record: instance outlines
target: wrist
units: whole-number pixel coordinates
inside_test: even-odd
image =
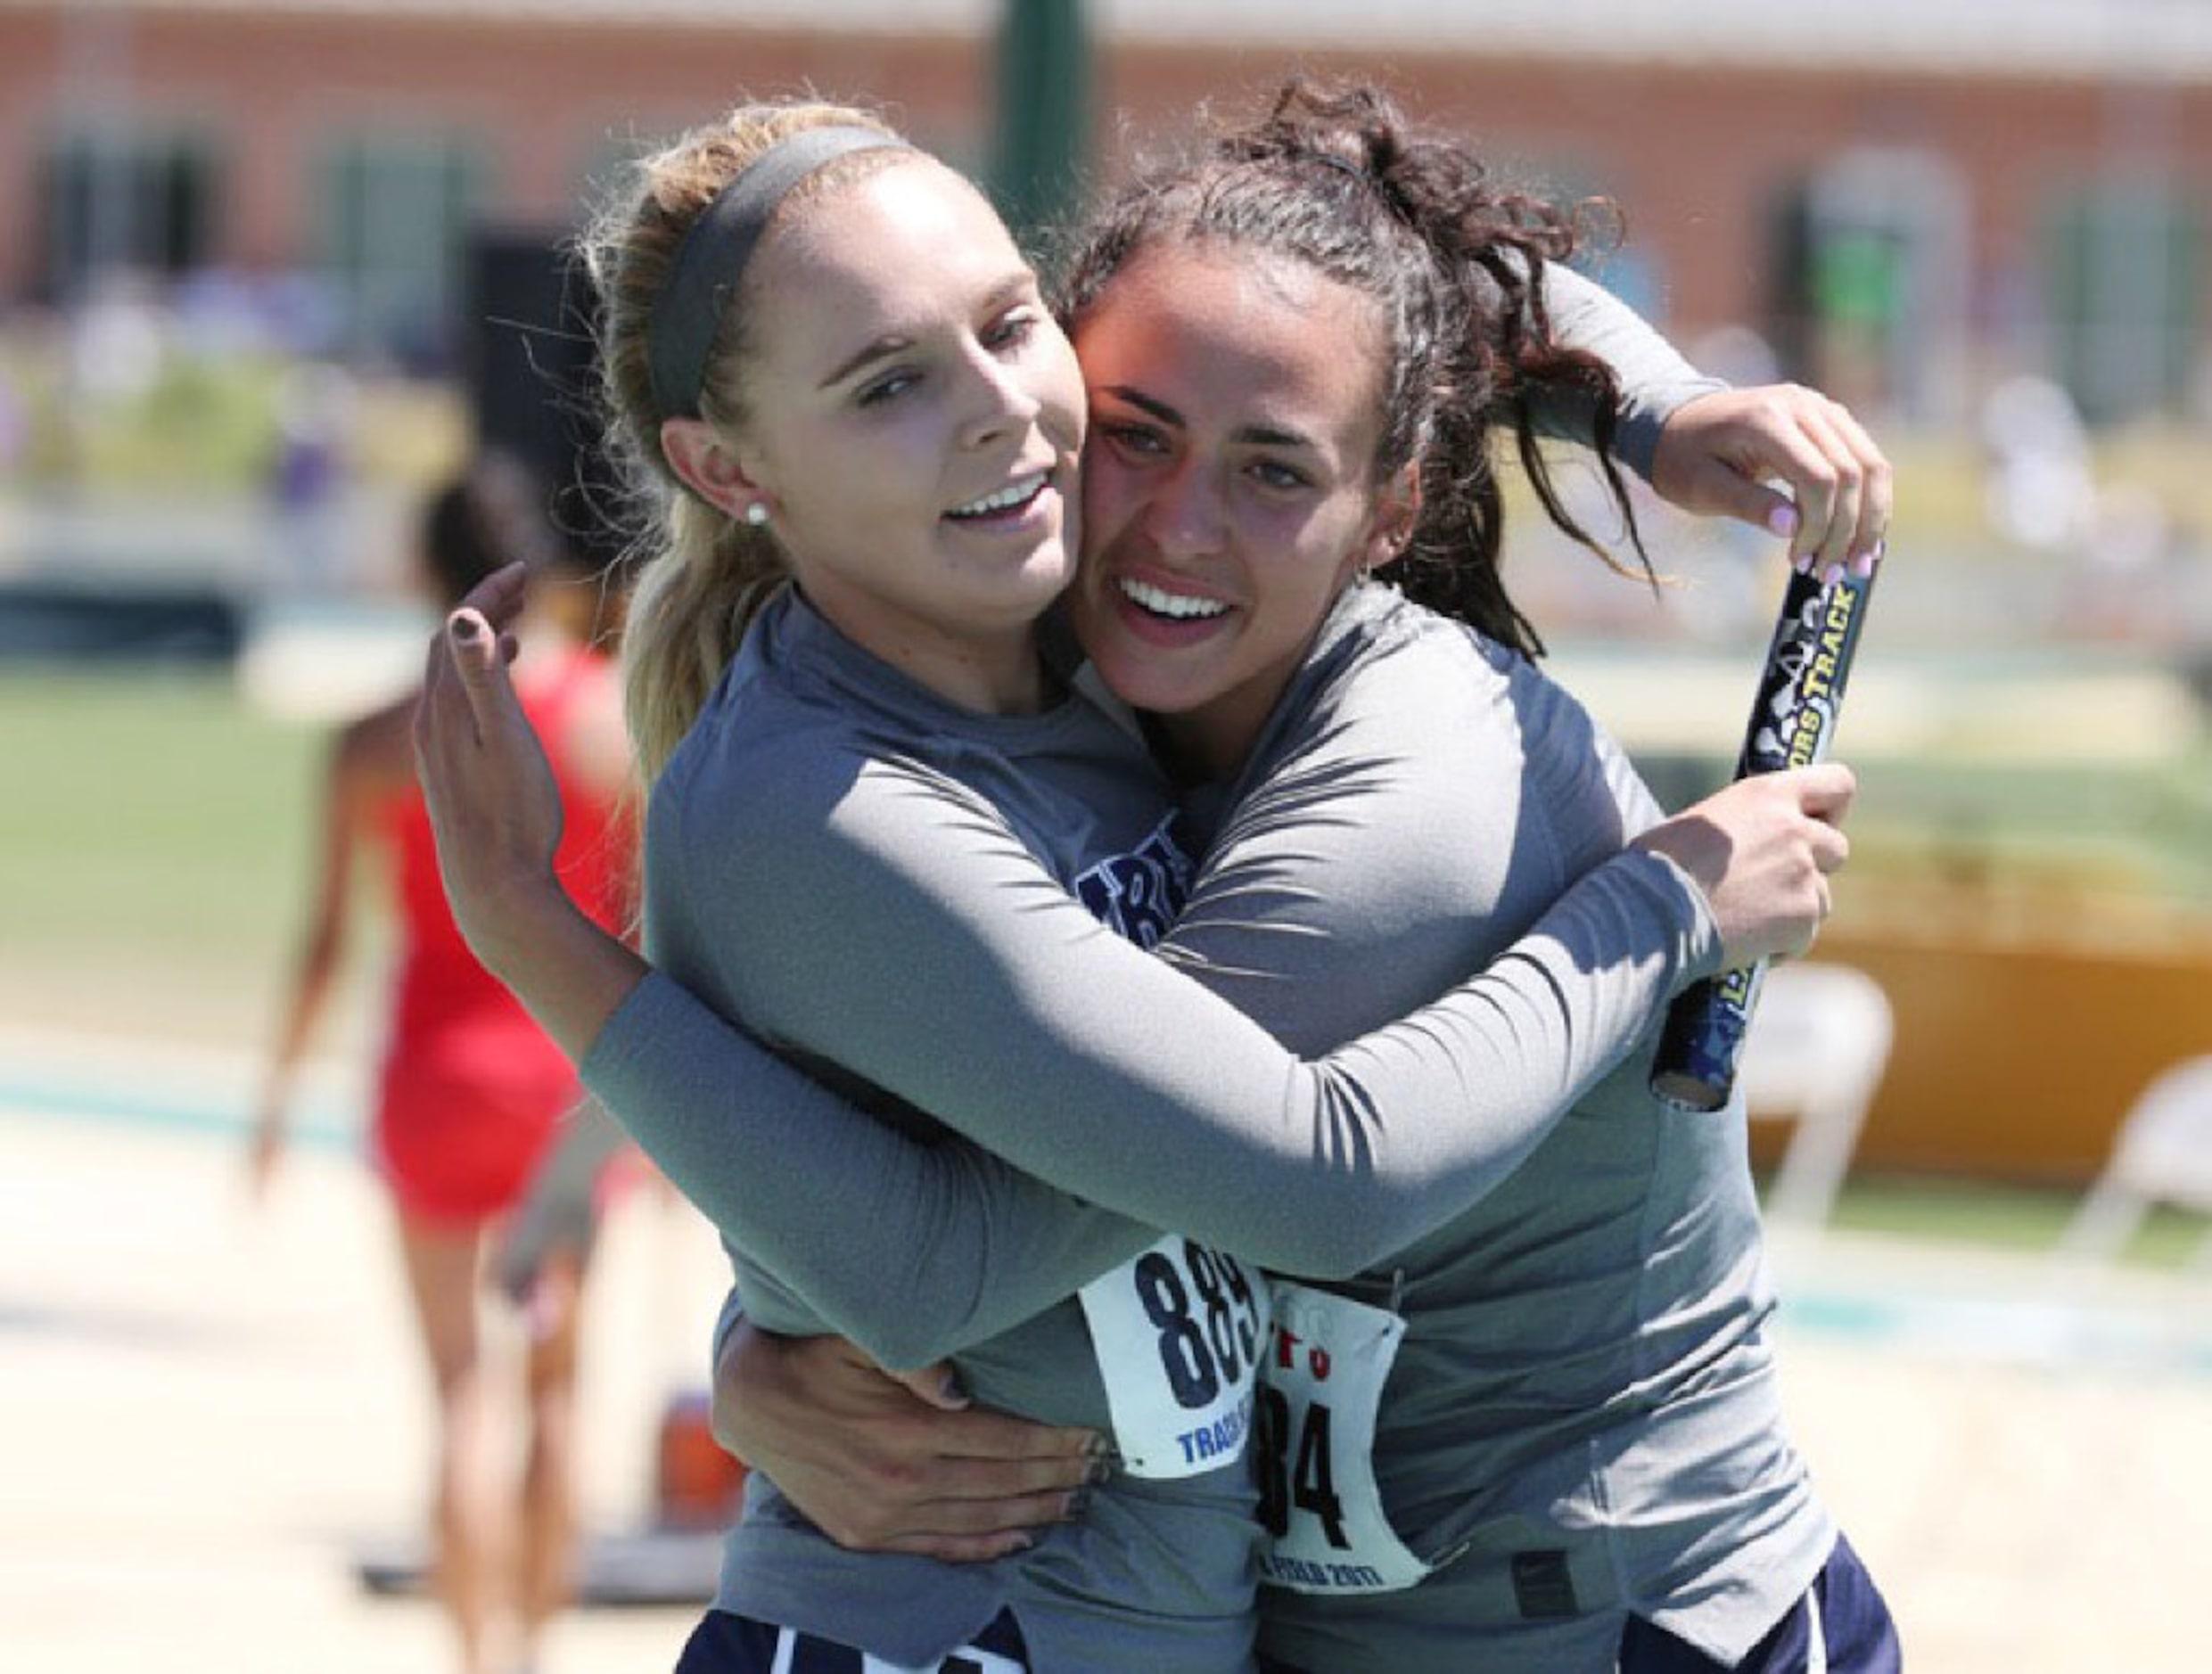
[[[518,992],[533,971],[574,934],[573,922],[583,915],[551,874],[518,874],[473,885],[465,899],[456,894],[452,898],[456,918],[473,953],[489,972]]]
[[[486,968],[515,995],[539,1024],[574,1063],[581,1064],[602,1028],[649,969],[640,956],[585,915],[566,893],[548,881],[518,889],[499,901],[496,910],[467,928],[471,948]]]

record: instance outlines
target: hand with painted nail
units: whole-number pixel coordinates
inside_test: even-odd
[[[1789,541],[1794,568],[1869,574],[1884,548],[1892,510],[1892,469],[1887,459],[1847,408],[1814,390],[1792,383],[1715,391],[1687,402],[1667,418],[1652,462],[1651,485],[1663,498],[1690,513],[1730,516]]]
[[[516,564],[496,573],[466,595],[432,642],[413,727],[416,772],[432,817],[441,876],[456,924],[479,959],[514,993],[542,1028],[574,1061],[580,1062],[602,1026],[646,972],[641,958],[588,917],[560,883],[554,864],[564,821],[559,791],[548,758],[509,680],[514,628],[522,607],[523,570]]]
[[[943,1365],[894,1377],[841,1338],[783,1338],[741,1320],[728,1334],[717,1366],[712,1403],[713,1433],[727,1449],[762,1473],[829,1538],[851,1550],[911,1553],[950,1562],[988,1562],[1032,1545],[1038,1530],[1080,1514],[1090,1485],[1105,1470],[1103,1443],[1095,1431],[1048,1426],[971,1407]]]

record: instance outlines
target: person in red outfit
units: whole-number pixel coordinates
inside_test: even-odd
[[[493,1424],[500,1395],[481,1317],[494,1243],[580,1095],[571,1063],[466,948],[448,908],[427,813],[415,781],[410,728],[418,693],[411,692],[340,731],[325,776],[323,852],[300,956],[254,1127],[250,1167],[255,1194],[265,1191],[283,1153],[292,1085],[343,959],[357,872],[381,860],[397,925],[396,971],[371,1136],[372,1158],[392,1196],[411,1300],[438,1399],[432,1583],[457,1634],[463,1674],[529,1665],[542,1627],[571,1594],[576,1543],[572,1495],[577,1311],[585,1251],[569,1249],[539,1265],[528,1314],[526,1383],[530,1439],[519,1486],[501,1481]],[[593,639],[600,584],[571,568],[529,473],[504,456],[486,455],[432,496],[417,544],[422,585],[448,611],[481,579],[517,559],[530,566],[533,605],[522,627],[515,675],[522,700],[549,746],[567,816],[558,868],[596,919],[618,931],[626,924],[633,847],[627,816],[631,770],[615,670]]]

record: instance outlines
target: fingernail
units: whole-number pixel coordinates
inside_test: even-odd
[[[1778,537],[1789,537],[1796,533],[1799,523],[1798,514],[1794,505],[1780,505],[1771,509],[1767,515],[1765,526],[1771,533]]]
[[[966,1402],[969,1397],[956,1369],[949,1369],[942,1377],[940,1387],[941,1398],[950,1402]]]
[[[1821,579],[1824,586],[1833,586],[1843,578],[1844,570],[1842,565],[1830,562],[1823,570]]]
[[[1089,1507],[1093,1498],[1091,1489],[1087,1486],[1072,1490],[1064,1498],[1063,1514],[1065,1519],[1072,1521],[1081,1516]]]
[[[1036,1543],[1035,1536],[1026,1533],[1021,1533],[1010,1537],[1003,1555],[1014,1555],[1032,1549]]]
[[[1102,1484],[1112,1478],[1114,1467],[1113,1461],[1106,1457],[1092,1457],[1088,1465],[1085,1476],[1086,1483],[1091,1485]]]
[[[1871,576],[1875,566],[1876,555],[1871,550],[1854,554],[1850,560],[1849,568],[1850,573],[1855,578],[1863,579]]]
[[[473,644],[478,637],[479,628],[475,619],[468,617],[456,617],[450,620],[448,628],[451,637],[458,644],[465,645]]]
[[[1809,552],[1791,554],[1790,563],[1793,570],[1801,574],[1811,574],[1813,562],[1813,554]]]

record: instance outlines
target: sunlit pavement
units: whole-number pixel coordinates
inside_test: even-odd
[[[209,1134],[0,1111],[0,1667],[32,1674],[98,1674],[151,1669],[237,1674],[442,1670],[454,1665],[440,1620],[419,1597],[375,1597],[357,1583],[358,1562],[413,1543],[426,1477],[429,1416],[381,1196],[356,1161],[325,1147],[293,1156],[271,1201],[257,1210],[245,1202],[239,1147]],[[673,1380],[703,1361],[715,1275],[679,1223],[636,1194],[610,1227],[586,1351],[587,1515],[602,1536],[641,1531],[650,1513],[654,1424]],[[692,1606],[580,1610],[559,1622],[539,1665],[542,1674],[670,1669],[697,1609]],[[676,1253],[683,1284],[654,1284]]]
[[[0,1091],[0,1667],[25,1670],[432,1671],[450,1665],[439,1621],[419,1599],[375,1597],[357,1584],[355,1563],[414,1532],[428,1419],[378,1192],[342,1145],[307,1145],[259,1209],[245,1202],[236,1135],[184,1121],[118,1120]],[[1780,1338],[1793,1425],[1822,1488],[1904,1621],[1911,1667],[1935,1674],[2075,1674],[2092,1668],[2178,1674],[2201,1667],[2201,1596],[2212,1549],[2212,1279],[2063,1275],[2038,1259],[1955,1253],[1836,1235],[1776,1243],[1787,1301]],[[635,1193],[609,1226],[587,1332],[587,1514],[603,1538],[639,1530],[648,1514],[654,1422],[669,1391],[695,1378],[720,1283],[719,1257],[689,1219]],[[668,1669],[695,1612],[686,1607],[578,1610],[557,1625],[542,1674]]]
[[[1937,1674],[2074,1674],[2101,1669],[2175,1674],[2202,1669],[2201,1596],[2212,1563],[2212,1277],[2064,1268],[2044,1256],[1966,1253],[1915,1243],[1829,1235],[1809,1249],[1782,1239],[1776,1249],[1785,1296],[1780,1350],[1792,1426],[1822,1491],[1882,1584],[1906,1630],[1907,1667]]]

